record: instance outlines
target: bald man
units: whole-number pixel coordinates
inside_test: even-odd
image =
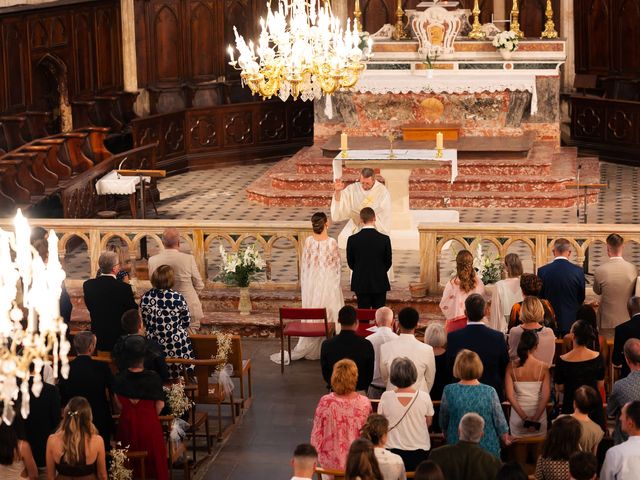
[[[204,288],[204,284],[194,258],[193,255],[180,252],[180,234],[178,230],[174,228],[167,228],[163,233],[162,239],[164,250],[158,254],[150,257],[148,263],[149,277],[151,277],[154,271],[161,265],[170,265],[174,271],[175,284],[172,289],[184,295],[188,305],[191,319],[190,328],[190,333],[195,333],[200,327],[200,322],[203,316],[202,306],[197,293]]]
[[[376,310],[375,321],[377,327],[376,332],[366,338],[373,344],[375,354],[373,379],[367,393],[368,397],[372,399],[379,399],[384,391],[386,390],[386,386],[380,371],[380,350],[382,345],[387,342],[398,339],[398,335],[395,334],[392,329],[394,318],[394,313],[389,307],[382,307]]]

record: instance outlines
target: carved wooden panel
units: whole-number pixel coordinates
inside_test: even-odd
[[[5,109],[11,111],[24,111],[29,103],[30,100],[28,80],[30,75],[30,70],[27,58],[28,52],[28,43],[26,29],[26,24],[13,19],[2,24],[2,41],[5,46],[4,55],[4,64],[7,66],[5,71],[4,84],[6,95],[6,105]]]
[[[190,9],[189,47],[190,69],[190,75],[194,80],[201,81],[217,77],[222,74],[219,68],[216,55],[211,54],[218,49],[219,45],[217,42],[217,31],[216,27],[219,21],[215,1],[195,1],[189,5]]]
[[[539,38],[545,27],[546,18],[545,14],[546,6],[546,0],[518,0],[520,29],[524,32],[526,37],[535,37]],[[561,36],[560,23],[560,0],[552,0],[552,8],[554,13],[553,18],[556,30]],[[507,18],[509,18],[509,13],[512,9],[513,3],[511,0],[507,0],[505,4]],[[489,19],[485,21],[490,21],[490,17]]]
[[[284,109],[278,108],[272,108],[268,109],[264,109],[260,114],[258,122],[259,142],[269,142],[282,140],[286,138],[286,118]]]
[[[626,75],[640,76],[640,0],[619,0],[614,3],[612,23],[610,24],[614,26],[612,30],[613,36],[613,54],[614,70]]]
[[[154,67],[151,78],[160,83],[177,83],[181,76],[181,39],[179,3],[170,1],[168,2],[154,2],[152,9],[154,10],[151,23],[153,44],[152,46],[153,62]]]
[[[290,126],[292,138],[299,138],[313,136],[314,115],[313,104],[306,102],[299,102],[294,109],[289,110]]]
[[[91,92],[94,84],[93,68],[95,56],[93,46],[94,30],[90,12],[84,11],[73,14],[73,25],[76,63],[75,64],[75,82],[76,91],[80,94],[84,93],[87,94]]]
[[[236,145],[249,144],[253,142],[253,117],[251,111],[236,111],[227,113],[223,117],[223,122],[225,126],[224,131],[224,144],[227,146],[232,146]]]
[[[213,115],[197,115],[190,118],[189,129],[189,133],[190,149],[196,151],[203,148],[210,148],[219,146],[221,141],[219,133],[219,125],[218,118]]]
[[[635,140],[635,130],[634,125],[638,120],[638,116],[639,108],[627,107],[619,105],[607,107],[606,116],[606,120],[605,141],[611,142],[633,143]]]
[[[96,86],[98,90],[114,88],[122,82],[121,54],[120,43],[121,42],[119,9],[116,7],[104,7],[96,10],[95,15],[96,22],[95,27],[97,75],[96,82]]]
[[[594,141],[603,141],[605,130],[605,110],[604,105],[591,104],[574,105],[572,117],[572,135],[577,139],[588,139]]]

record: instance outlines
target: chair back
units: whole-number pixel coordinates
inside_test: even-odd
[[[323,320],[327,318],[326,308],[297,308],[281,307],[279,310],[281,320]]]
[[[218,352],[218,343],[215,335],[192,334],[190,337],[194,352],[195,358],[200,359],[215,358]],[[232,335],[231,340],[231,349],[228,355],[227,362],[233,366],[233,372],[238,372],[242,371],[242,365],[243,355],[241,341],[241,337],[238,335]]]
[[[363,322],[365,321],[369,323],[370,323],[375,320],[376,309],[356,309],[356,317],[359,322]]]
[[[210,376],[215,372],[215,368],[222,363],[222,360],[216,360],[211,358],[205,359],[185,359],[181,358],[167,357],[166,360],[167,364],[177,364],[185,367],[189,366],[193,366],[196,379],[197,390],[194,398],[196,403],[211,404],[217,404],[223,401],[225,396],[224,392],[220,385],[216,383],[210,383]]]

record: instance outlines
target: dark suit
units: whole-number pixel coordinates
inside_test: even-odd
[[[481,323],[473,322],[463,328],[448,334],[446,351],[448,368],[451,373],[457,353],[464,348],[476,352],[483,363],[483,374],[479,381],[495,388],[501,401],[504,399],[504,379],[506,368],[509,362],[508,348],[503,334]]]
[[[583,269],[575,265],[568,260],[556,258],[554,261],[538,269],[537,275],[541,278],[543,284],[540,297],[549,300],[556,314],[559,329],[562,334],[567,334],[570,330],[572,325],[576,320],[576,314],[579,307],[583,304],[585,297],[585,279]]]
[[[390,286],[387,273],[392,265],[392,252],[390,238],[371,227],[365,227],[359,232],[349,237],[346,250],[349,268],[353,271],[351,281],[351,290],[356,293],[358,301],[358,308],[380,308],[386,304],[386,292],[390,290]]]
[[[105,447],[109,449],[112,422],[107,390],[111,391],[113,383],[113,376],[108,364],[93,359],[87,355],[80,355],[69,363],[70,368],[68,378],[60,381],[59,386],[62,404],[66,405],[69,400],[76,396],[81,396],[87,399],[92,409],[93,422],[105,442]]]
[[[130,284],[120,281],[109,275],[103,275],[96,278],[85,281],[83,286],[84,300],[91,316],[91,330],[97,337],[97,349],[101,351],[111,351],[116,341],[123,333],[121,326],[121,317],[125,311],[138,308]]]
[[[622,365],[621,378],[626,377],[630,372],[629,366],[626,362],[624,355],[623,348],[626,341],[631,338],[636,338],[640,339],[640,314],[636,314],[629,320],[615,327],[614,346],[613,345],[612,363],[615,365]]]
[[[321,348],[321,358],[320,358],[323,377],[329,388],[330,386],[334,363],[346,358],[353,360],[358,368],[358,375],[357,390],[367,390],[373,378],[374,362],[375,355],[372,343],[350,330],[342,330],[340,334],[323,342]]]
[[[144,369],[155,371],[160,377],[163,382],[167,382],[170,376],[168,366],[166,362],[166,355],[163,348],[155,338],[143,337],[145,340],[146,348],[144,364]],[[125,371],[129,368],[125,342],[127,338],[133,335],[124,335],[118,339],[112,351],[112,357],[115,362],[119,372]]]
[[[473,443],[464,441],[461,441],[453,445],[447,445],[433,449],[430,454],[429,459],[438,465],[442,471],[445,479],[468,480],[494,480],[502,464],[500,460],[480,447],[477,443]]]

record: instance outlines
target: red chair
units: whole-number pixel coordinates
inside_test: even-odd
[[[366,337],[372,334],[372,332],[366,330],[374,325],[376,309],[356,309],[356,317],[359,323],[357,330],[357,334],[362,337]]]
[[[284,338],[286,335],[288,342],[288,346],[289,358],[291,358],[291,337],[324,337],[329,338],[330,334],[333,330],[333,325],[328,324],[326,308],[287,308],[281,307],[280,311],[281,362],[281,373],[284,373]],[[302,322],[302,320],[323,320],[323,322]],[[290,322],[285,323],[286,320],[295,320]]]

